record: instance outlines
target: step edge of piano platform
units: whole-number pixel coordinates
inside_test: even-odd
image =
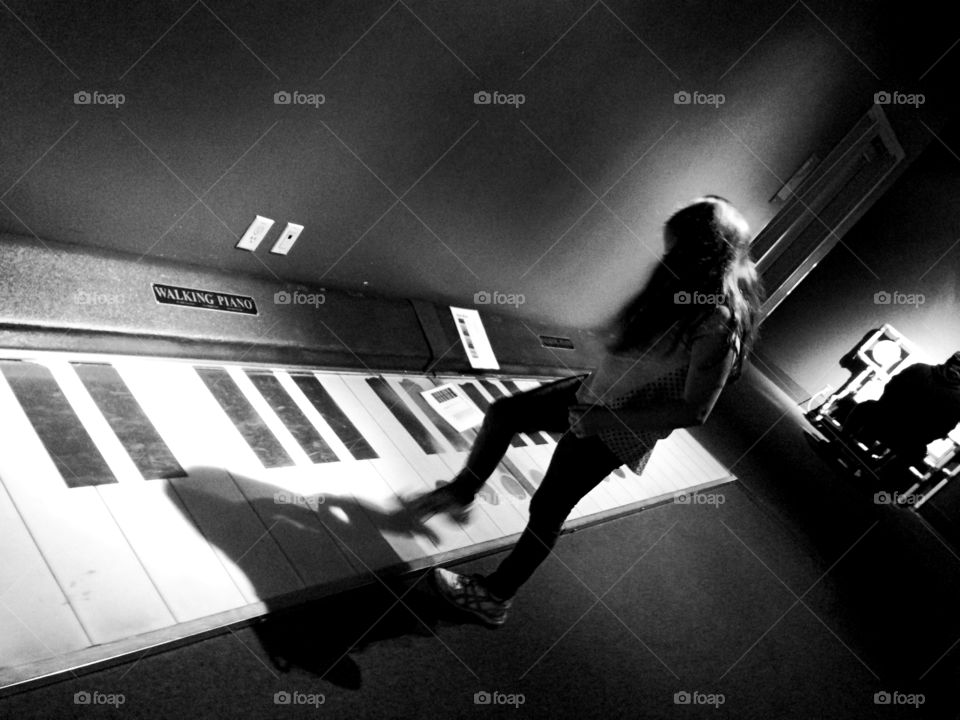
[[[193,620],[176,624],[146,633],[13,667],[0,668],[0,699],[60,681],[68,673],[91,673],[121,664],[148,652],[163,652],[221,634],[225,631],[244,627],[271,614],[291,610],[299,606],[346,592],[369,586],[384,579],[408,578],[431,567],[479,559],[503,550],[515,543],[519,533],[383,568],[375,574],[365,573],[338,581],[302,589],[265,601],[261,601]],[[675,501],[678,492],[667,492],[614,508],[578,518],[565,523],[562,533],[566,534]],[[736,475],[728,476],[686,488],[683,494],[695,493],[736,481]]]

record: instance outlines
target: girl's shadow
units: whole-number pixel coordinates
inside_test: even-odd
[[[361,672],[351,655],[378,641],[407,637],[433,637],[440,622],[464,622],[465,618],[434,593],[427,573],[418,573],[400,557],[383,536],[384,531],[408,538],[419,536],[428,541],[436,539],[431,530],[402,509],[392,513],[350,497],[324,495],[323,502],[283,502],[284,489],[230,473],[231,479],[239,486],[255,482],[260,486],[257,499],[248,499],[221,483],[204,483],[202,477],[214,473],[222,478],[224,470],[211,468],[191,469],[191,478],[167,483],[167,493],[198,530],[243,572],[267,607],[266,614],[250,626],[278,672],[300,669],[346,688],[360,688]],[[269,598],[275,575],[243,561],[250,550],[250,541],[239,539],[231,529],[251,521],[251,510],[263,527],[263,532],[283,537],[279,544],[290,543],[322,553],[339,553],[358,569],[354,578],[345,583],[314,586]],[[197,518],[216,518],[216,522],[197,522]]]

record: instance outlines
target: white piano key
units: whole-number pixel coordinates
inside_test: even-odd
[[[246,605],[247,601],[207,541],[196,528],[178,496],[169,490],[169,480],[143,481],[136,486],[118,484],[98,486],[98,491],[158,590],[178,622],[196,619]]]
[[[705,476],[703,467],[698,463],[697,458],[703,451],[683,429],[676,429],[662,444],[661,452],[669,455],[669,463],[674,472],[675,482],[685,487],[698,484],[698,480]]]
[[[224,450],[219,444],[219,433],[211,431],[207,423],[209,413],[194,412],[194,402],[202,406],[213,399],[199,394],[197,383],[206,391],[189,365],[151,360],[123,359],[115,363],[117,370],[188,476],[167,481],[191,519],[211,545],[219,560],[248,603],[269,599],[303,588],[303,581],[240,490],[221,464]]]
[[[379,472],[402,499],[434,489],[438,481],[448,482],[452,477],[451,469],[438,457],[425,454],[367,384],[363,376],[344,375],[339,377],[322,376],[324,384],[330,394],[382,459],[389,461]],[[443,553],[498,538],[499,532],[479,506],[475,506],[469,522],[464,525],[444,515],[434,516],[424,523],[438,536],[437,549]]]
[[[313,405],[287,372],[278,370],[274,372],[282,386],[337,456],[349,482],[347,488],[357,502],[369,507],[370,513],[379,519],[372,521],[402,561],[409,562],[428,557],[436,552],[436,546],[422,535],[412,535],[400,528],[394,530],[389,527],[397,522],[389,520],[401,508],[400,499],[391,487],[383,473],[391,476],[395,469],[388,466],[390,462],[381,458],[358,460],[354,459],[350,451],[337,435],[323,416]],[[326,462],[323,466],[334,464]]]
[[[324,526],[320,516],[307,505],[278,502],[277,492],[287,492],[297,496],[310,494],[301,474],[295,472],[296,466],[265,469],[254,451],[197,374],[186,374],[176,389],[183,391],[192,413],[202,420],[204,431],[219,456],[209,458],[219,467],[225,468],[308,587],[321,586],[350,579],[361,569]]]
[[[499,536],[508,536],[521,533],[526,525],[526,514],[516,506],[511,495],[505,493],[499,482],[490,488],[495,492],[496,503],[490,503],[485,499],[482,491],[478,493],[475,505],[483,509],[499,529]],[[462,469],[469,453],[469,442],[462,440],[468,446],[466,450],[456,450],[442,434],[432,420],[409,396],[401,384],[401,377],[393,376],[384,376],[393,389],[414,415],[448,450],[439,454],[454,475]],[[411,378],[402,378],[408,382],[412,382],[420,390],[426,390],[434,386],[430,381]],[[498,478],[503,469],[498,469],[493,476]]]
[[[503,459],[492,474],[488,482],[496,491],[503,502],[512,505],[519,520],[519,524],[515,525],[515,532],[522,532],[529,517],[529,504],[533,493],[539,485],[543,475],[540,469],[521,448],[508,446]],[[431,382],[434,387],[453,381],[462,385],[470,382],[458,377],[446,377],[423,382]],[[472,447],[479,431],[478,427],[463,432]],[[467,401],[473,403],[468,395]]]
[[[82,649],[92,645],[81,624],[9,497],[0,477],[0,547],[3,553],[3,561],[0,565],[0,639],[0,666],[9,668]]]
[[[731,472],[720,464],[706,448],[698,442],[688,430],[682,429],[677,431],[678,440],[690,448],[689,455],[694,462],[700,467],[701,471],[712,478],[717,479],[731,476]]]
[[[687,488],[697,485],[702,476],[691,465],[686,456],[686,448],[679,444],[678,432],[675,431],[672,435],[658,442],[654,452],[655,458],[651,458],[651,464],[656,460],[655,471],[659,471],[658,477],[662,485],[666,486],[671,491],[682,491]]]
[[[13,502],[89,637],[95,643],[103,643],[170,626],[176,621],[94,487],[67,487],[6,380],[0,373],[0,449],[0,474]]]
[[[384,541],[380,532],[372,523],[370,516],[353,494],[353,489],[362,489],[362,483],[370,480],[366,470],[360,466],[345,470],[339,463],[329,462],[315,465],[243,370],[237,366],[227,367],[228,373],[298,467],[270,469],[270,481],[276,486],[302,497],[315,496],[323,497],[325,501],[305,506],[316,512],[321,523],[337,542],[343,554],[361,574],[397,564],[401,560]]]
[[[178,622],[190,620],[235,608],[247,603],[206,541],[189,520],[176,497],[170,497],[165,479],[146,482],[71,366],[64,362],[47,362],[48,367],[116,477],[119,483],[99,485],[97,489],[125,537]]]

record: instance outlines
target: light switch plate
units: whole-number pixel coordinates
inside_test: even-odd
[[[269,232],[274,223],[274,220],[261,216],[257,215],[245,233],[236,246],[239,249],[254,251]]]
[[[288,222],[280,236],[271,249],[271,253],[284,255],[288,254],[293,245],[305,227],[298,224]]]

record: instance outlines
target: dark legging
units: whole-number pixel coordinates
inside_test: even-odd
[[[501,598],[511,598],[549,554],[558,539],[563,523],[575,505],[607,476],[622,463],[596,435],[578,439],[569,429],[568,406],[577,403],[576,392],[584,378],[576,377],[558,381],[496,401],[490,406],[464,467],[449,487],[464,501],[472,499],[495,469],[516,433],[542,430],[564,433],[558,443],[545,476],[530,502],[528,524],[512,551],[486,580],[489,590]]]

